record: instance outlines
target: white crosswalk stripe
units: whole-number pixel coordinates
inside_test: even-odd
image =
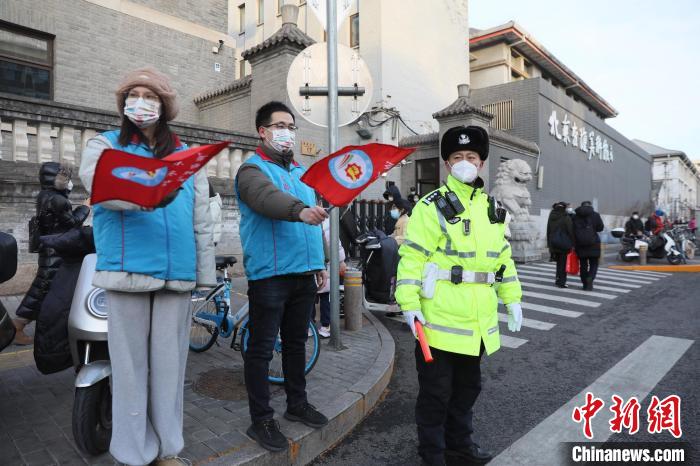
[[[671,273],[663,272],[648,271],[632,270],[623,270],[604,268],[599,269],[601,270],[622,275],[635,276],[645,276],[661,278],[667,277],[672,275]],[[554,268],[556,267],[555,263],[550,262],[534,263],[533,265],[540,265]]]
[[[547,277],[547,280],[552,283],[554,282],[554,274],[549,271],[544,271],[536,269],[527,269],[523,266],[517,266],[518,274],[525,273],[530,276],[535,276]],[[622,282],[618,280],[612,280],[596,278],[595,284],[614,285],[617,287],[632,288],[641,288],[643,285]]]
[[[617,298],[617,295],[596,292],[594,291],[585,291],[580,289],[568,288],[555,288],[550,285],[546,285],[539,283],[533,283],[525,282],[521,281],[521,286],[527,288],[531,288],[556,291],[558,293],[578,295],[589,297],[593,297],[605,299],[610,300]]]
[[[532,292],[527,290],[523,290],[523,297],[529,297],[555,301],[578,305],[586,307],[599,307],[600,303],[579,299],[543,293]]]
[[[606,271],[599,269],[596,277],[603,277],[607,279],[613,279],[621,281],[621,282],[637,284],[649,284],[660,279],[658,278],[624,276],[615,274],[611,274]],[[520,267],[524,269],[531,270],[548,271],[553,278],[555,274],[555,267],[547,266],[543,264],[538,264],[536,265],[532,265],[516,267],[516,269]]]
[[[502,334],[501,333],[500,338],[502,347],[510,348],[514,349],[519,347],[526,343],[529,340],[520,338]]]
[[[541,321],[527,318],[523,318],[522,325],[523,327],[527,327],[539,330],[551,330],[556,324]],[[499,321],[501,322],[508,323],[508,316],[504,313],[498,313]]]
[[[657,280],[661,278],[665,278],[671,274],[663,274],[654,272],[650,273],[644,272],[632,271],[620,270],[604,268],[599,268],[597,272],[615,276],[653,280]],[[557,266],[553,263],[539,263],[533,265],[554,270]]]
[[[528,273],[518,272],[518,276],[521,282],[533,282],[531,281],[540,282],[546,282],[551,284],[552,280],[551,278],[548,278],[531,275]],[[595,286],[595,290],[604,291],[608,291],[620,293],[627,293],[631,290],[627,289],[621,289],[618,287],[600,286],[596,279]]]
[[[521,305],[522,309],[527,310],[532,310],[545,313],[566,317],[575,318],[583,315],[583,312],[574,311],[556,308],[554,307],[543,305],[526,302],[522,302]]]
[[[594,285],[594,291],[585,291],[580,288],[580,276],[568,276],[573,288],[558,288],[554,286],[555,264],[541,262],[516,265],[518,275],[523,291],[523,300],[521,304],[524,314],[521,332],[512,334],[507,327],[508,317],[504,307],[500,308],[498,314],[500,329],[501,347],[515,350],[526,344],[531,339],[536,339],[538,332],[551,330],[560,325],[565,325],[566,320],[549,322],[537,318],[565,319],[577,318],[607,302],[623,296],[633,290],[647,286],[671,275],[660,273],[639,273],[623,270],[599,269]],[[403,316],[390,318],[404,323]]]

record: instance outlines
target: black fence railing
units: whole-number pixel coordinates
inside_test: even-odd
[[[390,234],[394,231],[386,231],[390,228],[393,230],[393,223],[388,214],[391,204],[390,202],[375,200],[355,200],[350,206],[348,212],[344,214],[341,223],[341,240],[347,255],[353,258],[359,258],[359,249],[352,239],[357,236],[371,230],[376,229],[383,230],[386,234]]]

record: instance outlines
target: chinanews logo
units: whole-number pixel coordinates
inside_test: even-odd
[[[354,150],[332,158],[329,162],[329,170],[335,180],[344,187],[348,189],[356,189],[364,186],[371,178],[373,171],[373,165],[369,156],[364,152],[360,150]]]

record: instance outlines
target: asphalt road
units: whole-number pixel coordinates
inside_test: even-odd
[[[662,276],[602,271],[595,291],[609,297],[588,298],[585,294],[575,292],[581,285],[570,279],[571,291],[560,291],[550,286],[547,265],[518,269],[526,290],[534,293],[522,300],[540,306],[540,311],[524,309],[524,317],[555,325],[550,328],[534,322],[519,333],[510,334],[501,322],[501,334],[519,339],[482,361],[483,388],[475,407],[475,439],[483,447],[496,456],[567,403],[654,335],[696,340],[700,334],[700,275],[691,273]],[[417,455],[414,410],[417,387],[412,336],[404,324],[382,316],[382,320],[396,340],[396,358],[395,371],[383,402],[337,446],[317,459],[313,465],[420,465]],[[652,394],[662,398],[674,393],[682,397],[682,441],[691,441],[697,452],[700,436],[698,374],[700,366],[700,347],[696,341],[689,346],[675,364],[669,363],[670,370],[660,372],[649,395],[641,401],[641,430],[634,435],[608,433],[609,441],[679,441],[667,432],[651,434],[646,432],[646,409]],[[634,388],[636,375],[632,373],[628,388]],[[569,431],[582,430],[572,420]],[[567,311],[562,315],[552,314],[552,308]],[[537,453],[540,445],[533,443],[530,448]],[[649,372],[657,370],[650,361]],[[609,399],[604,410],[609,409]]]

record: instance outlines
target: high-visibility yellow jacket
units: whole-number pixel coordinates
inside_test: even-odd
[[[421,310],[427,322],[425,332],[430,346],[441,350],[470,355],[478,355],[482,339],[488,355],[500,348],[497,308],[499,297],[506,304],[521,302],[522,293],[512,258],[510,245],[505,238],[505,223],[491,223],[488,216],[489,198],[480,188],[474,189],[449,175],[446,184],[459,198],[465,208],[458,221],[448,222],[440,212],[430,193],[417,203],[409,220],[404,242],[399,251],[400,259],[398,270],[395,297],[403,312]],[[433,297],[429,299],[421,296],[423,273],[427,263],[435,263],[441,271],[449,271],[454,266],[461,266],[464,271],[481,272],[478,276],[482,277],[498,271],[505,264],[502,282],[493,284],[483,283],[466,283],[455,284],[445,278],[437,281]],[[469,219],[469,233],[465,234],[464,219]],[[444,196],[448,189],[443,185],[438,189]]]

